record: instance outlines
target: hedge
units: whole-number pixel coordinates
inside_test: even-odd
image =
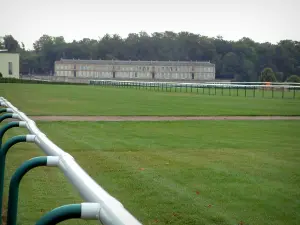
[[[15,78],[0,78],[0,83],[18,83],[35,84],[49,84],[66,85],[89,85],[86,83],[75,83],[59,82],[55,82],[36,80],[17,79]]]

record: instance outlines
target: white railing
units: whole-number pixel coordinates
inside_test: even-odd
[[[205,87],[228,88],[245,88],[249,89],[254,88],[271,88],[278,89],[282,88],[289,89],[293,89],[300,90],[300,86],[295,86],[299,83],[276,83],[276,85],[271,84],[267,86],[265,82],[253,82],[252,84],[248,84],[248,82],[244,82],[247,84],[243,84],[243,82],[206,82],[200,83],[167,82],[161,82],[155,81],[157,82],[149,81],[132,81],[126,80],[122,81],[114,80],[90,80],[90,84],[93,85],[110,85],[121,86],[126,85],[131,86],[158,87],[163,85],[165,87],[184,87],[201,88]]]
[[[39,130],[34,121],[27,117],[24,113],[20,111],[4,98],[0,96],[0,106],[4,106],[7,107],[7,112],[13,113],[13,118],[18,119],[25,122],[24,125],[27,128],[31,135],[34,135],[34,143],[39,146],[44,153],[49,156],[59,156],[59,161],[58,166],[64,174],[77,190],[86,202],[99,203],[99,209],[96,216],[103,225],[141,225],[141,223],[126,210],[120,202],[109,194],[88,175],[80,166],[71,155],[64,151],[47,138],[47,136]],[[94,208],[88,208],[83,212],[82,218],[86,218],[89,217]]]

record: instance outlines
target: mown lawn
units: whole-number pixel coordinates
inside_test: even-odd
[[[158,115],[162,116],[175,115],[184,115],[188,116],[199,115],[294,115],[300,115],[300,98],[294,99],[284,99],[278,98],[274,99],[257,97],[242,97],[244,94],[242,89],[239,97],[235,96],[228,96],[201,94],[201,89],[198,93],[194,93],[174,92],[166,92],[150,90],[137,90],[133,88],[118,88],[94,86],[59,85],[29,84],[0,84],[0,95],[6,98],[10,101],[18,108],[29,115],[118,115],[122,116],[133,115]],[[232,95],[237,94],[233,90]],[[247,95],[251,95],[250,91]]]
[[[110,193],[121,201],[130,212],[146,225],[154,224],[195,225],[230,225],[235,224],[254,225],[299,225],[300,215],[300,172],[299,131],[300,121],[186,121],[184,122],[73,122],[38,123],[39,127],[58,145],[73,155],[87,172]],[[22,181],[19,208],[19,224],[32,224],[47,211],[63,204],[82,202],[76,191],[66,180],[61,172],[56,168],[38,168],[30,172]],[[18,144],[12,148],[8,155],[6,183],[14,170],[23,161],[42,153],[32,144]],[[6,137],[27,132],[18,128],[13,128]],[[96,222],[74,221],[61,224],[99,224]]]

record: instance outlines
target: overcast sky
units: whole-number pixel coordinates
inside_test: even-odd
[[[44,34],[55,36],[64,36],[67,41],[78,40],[86,37],[97,39],[107,33],[120,35],[125,38],[128,33],[144,31],[150,34],[154,32],[171,31],[177,32],[187,31],[213,37],[219,35],[228,40],[237,40],[243,37],[249,37],[256,41],[276,43],[280,40],[285,39],[300,40],[300,0],[251,0],[247,1],[239,0],[184,0],[180,1],[172,0],[113,0],[109,1],[97,0],[0,0],[1,7],[0,20],[0,36],[11,34],[20,42],[24,42],[26,48],[31,48],[34,41]]]

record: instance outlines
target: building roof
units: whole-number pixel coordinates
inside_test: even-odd
[[[79,64],[90,64],[109,65],[128,65],[132,64],[137,65],[153,65],[170,66],[175,65],[173,66],[184,65],[201,65],[214,66],[214,64],[209,62],[203,62],[205,61],[200,62],[196,61],[134,61],[126,60],[128,61],[122,60],[83,60],[61,59],[60,61],[56,61],[55,63],[62,64],[78,63]]]

